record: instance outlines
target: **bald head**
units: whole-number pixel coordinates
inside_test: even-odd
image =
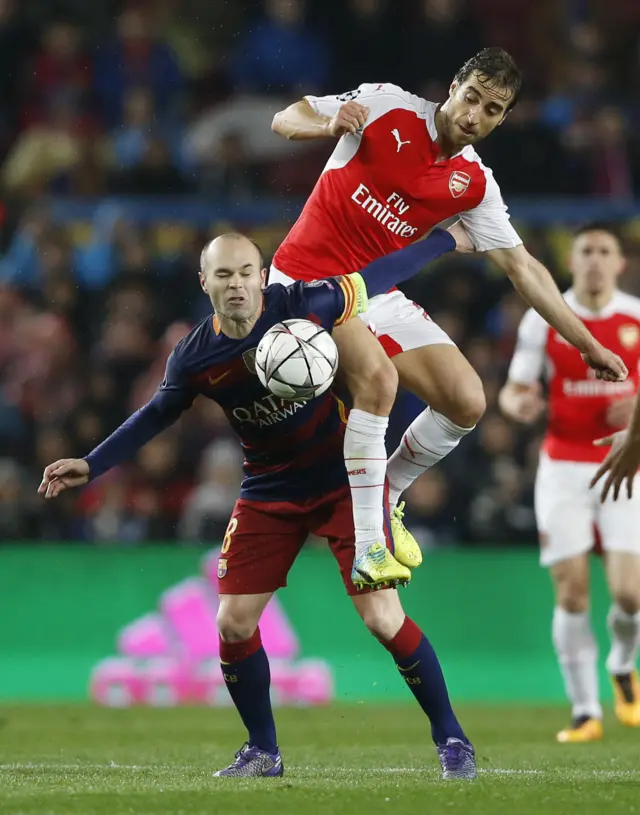
[[[252,248],[260,270],[264,265],[262,253],[257,243],[250,238],[238,232],[224,233],[209,241],[204,247],[201,253],[200,260],[200,270],[203,274],[205,270],[205,263],[215,263],[220,256],[223,259],[228,258],[230,254],[237,253],[242,254],[243,252],[250,255]]]
[[[266,273],[263,267],[262,255],[256,243],[249,238],[239,233],[226,233],[216,237],[207,244],[202,251],[200,261],[200,280],[202,288],[209,296],[223,331],[231,336],[237,336],[241,325],[243,333],[252,327],[261,312],[262,304],[262,291],[264,287]]]

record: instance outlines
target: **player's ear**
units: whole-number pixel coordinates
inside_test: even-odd
[[[264,289],[266,287],[268,278],[268,271],[266,267],[262,269],[260,273],[261,277],[261,289]]]
[[[450,84],[449,91],[449,97],[453,96],[458,86],[458,84],[455,80]]]
[[[204,292],[208,294],[208,291],[206,286],[206,282],[204,276],[202,272],[199,272],[199,280],[201,287]]]

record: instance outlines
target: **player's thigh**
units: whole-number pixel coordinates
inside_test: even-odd
[[[389,642],[395,637],[404,622],[405,614],[398,593],[396,589],[386,589],[373,592],[354,594],[351,598],[355,608],[368,630],[378,639],[384,642]]]
[[[269,594],[286,585],[287,575],[306,538],[304,523],[297,505],[286,502],[262,502],[238,499],[225,534],[218,563],[218,595],[256,595]]]
[[[447,344],[432,344],[404,352],[392,358],[399,375],[400,384],[428,404],[431,408],[462,427],[471,427],[479,421],[485,410],[486,404],[483,386],[478,375],[456,345]]]
[[[221,639],[226,642],[242,642],[250,638],[257,627],[262,614],[273,593],[268,591],[267,593],[243,595],[223,594],[219,595],[219,605],[217,615],[217,626]]]
[[[347,592],[351,596],[366,593],[369,589],[357,590],[351,579],[351,575],[355,553],[355,539],[351,496],[347,486],[318,500],[308,515],[309,532],[319,537],[327,540],[339,568],[342,580]],[[391,532],[387,520],[385,526],[386,544],[391,549]]]
[[[587,610],[589,603],[589,555],[584,553],[559,561],[550,567],[550,574],[553,586],[556,605],[571,613],[580,613]]]
[[[398,379],[396,371],[382,347],[365,323],[358,318],[354,318],[335,328],[332,334],[338,348],[339,358],[338,381],[347,387],[357,407],[375,413],[389,413],[396,398]]]
[[[627,614],[636,614],[640,609],[640,554],[620,551],[608,551],[605,557],[605,565],[607,580],[612,598]]]
[[[580,463],[551,460],[541,452],[535,485],[534,504],[540,543],[540,561],[543,566],[550,567],[590,551],[594,542],[594,527],[596,512],[593,491],[589,490],[590,466]]]
[[[634,556],[640,557],[640,493],[634,494],[630,499],[623,490],[616,502],[609,496],[604,504],[597,504],[597,522],[604,551],[607,557],[607,563],[616,562],[615,556],[611,561],[611,555],[630,555],[629,564],[635,563]]]
[[[372,298],[369,308],[361,317],[369,326],[395,365],[401,384],[433,408],[461,426],[473,426],[483,414],[485,407],[484,391],[478,375],[451,339],[436,323],[432,321],[421,307],[398,291]]]

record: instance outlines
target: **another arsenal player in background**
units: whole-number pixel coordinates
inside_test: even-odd
[[[547,270],[527,252],[512,226],[492,172],[483,165],[473,146],[501,124],[517,100],[522,75],[510,56],[500,48],[487,48],[468,61],[454,77],[447,100],[441,105],[426,101],[392,84],[365,84],[343,96],[307,97],[274,116],[273,130],[290,139],[336,138],[340,139],[299,218],[275,255],[269,280],[282,283],[326,277],[360,269],[369,261],[417,240],[443,220],[459,214],[477,252],[485,252],[507,274],[524,299],[578,350],[599,379],[624,380],[627,371],[619,358],[601,345],[567,306]],[[485,412],[485,399],[481,380],[451,339],[413,303],[396,290],[372,299],[367,313],[334,331],[340,354],[340,372],[352,395],[354,407],[349,416],[344,449],[352,491],[357,553],[366,553],[376,540],[383,540],[383,488],[387,471],[392,509],[414,479],[454,449]],[[388,420],[400,378],[400,383],[430,405],[411,425],[387,466],[384,441]],[[408,534],[401,523],[401,507],[395,507],[391,521],[395,541]]]
[[[574,287],[565,294],[566,302],[599,340],[619,353],[632,374],[622,382],[599,381],[571,346],[532,309],[523,317],[507,383],[500,395],[500,404],[505,414],[519,422],[532,423],[547,406],[540,392],[540,378],[548,382],[548,426],[541,453],[535,492],[535,507],[540,537],[542,565],[549,567],[555,590],[553,640],[573,712],[573,724],[558,734],[559,742],[593,741],[602,737],[602,714],[598,691],[596,643],[589,620],[589,575],[588,554],[594,543],[594,526],[597,526],[606,556],[604,562],[613,603],[608,618],[611,646],[606,665],[614,684],[617,717],[625,724],[640,727],[640,689],[636,668],[640,639],[640,495],[600,502],[598,493],[589,487],[607,451],[592,442],[627,424],[633,409],[640,359],[640,299],[618,292],[615,284],[626,263],[617,236],[606,227],[595,224],[582,229],[574,239],[570,263]]]

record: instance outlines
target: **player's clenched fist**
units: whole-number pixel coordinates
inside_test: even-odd
[[[582,357],[586,364],[595,371],[597,379],[609,381],[622,381],[626,379],[628,375],[628,371],[624,363],[621,358],[598,343],[593,349],[587,353],[583,353]]]
[[[38,489],[38,493],[47,499],[56,498],[63,490],[86,484],[89,480],[89,464],[83,459],[61,459],[47,466],[44,471],[42,481]]]
[[[327,124],[327,129],[331,136],[339,139],[342,135],[349,134],[355,135],[359,129],[365,125],[369,114],[369,108],[354,101],[349,101],[340,106],[338,111]]]

